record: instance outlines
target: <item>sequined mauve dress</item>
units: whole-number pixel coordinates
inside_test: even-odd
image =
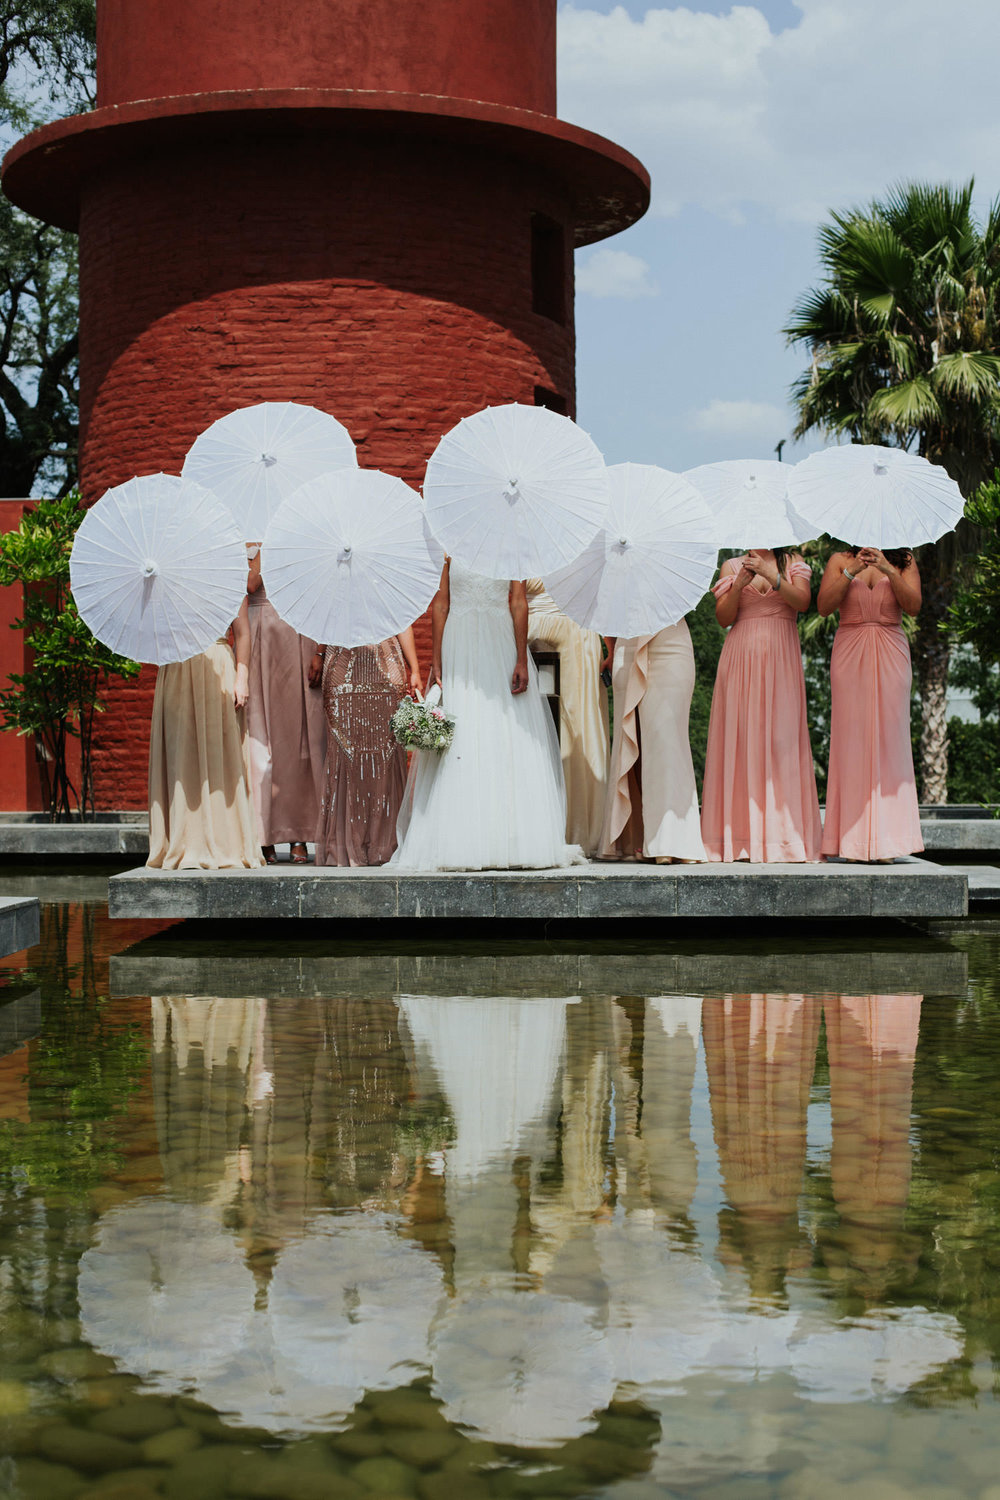
[[[386,863],[396,847],[396,822],[406,780],[406,752],[396,741],[389,726],[391,717],[408,688],[407,667],[397,639],[351,649],[328,646],[321,687],[327,726],[327,752],[320,810],[316,830],[316,864],[364,866]]]
[[[923,848],[910,738],[910,699],[912,672],[909,647],[901,626],[902,611],[888,579],[882,575],[871,589],[860,577],[850,582],[843,600],[831,658],[832,703],[830,757],[822,853],[859,861],[873,861],[918,852]]]
[[[794,609],[770,585],[761,591],[752,582],[741,591],[737,618],[729,630],[721,651],[711,708],[702,803],[702,834],[709,861],[818,862],[822,830],[809,735],[802,659]],[[712,592],[722,598],[732,587],[739,565],[728,561]],[[810,569],[802,560],[788,560],[788,578],[810,579]]]

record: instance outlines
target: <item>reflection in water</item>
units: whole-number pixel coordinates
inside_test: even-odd
[[[919,1242],[903,1228],[910,1185],[912,1161],[910,1125],[912,1089],[922,996],[900,994],[842,998],[825,1008],[833,1128],[830,1164],[833,1196],[840,1224],[823,1236],[823,1257],[830,1274],[865,1301],[877,1301],[919,1254]]]
[[[686,1491],[727,1477],[821,1471],[846,1483],[858,1462],[853,1435],[834,1415],[954,1394],[953,1373],[976,1355],[963,1323],[974,1311],[937,1294],[921,1267],[944,1220],[920,1216],[928,1163],[914,1188],[913,1140],[926,1128],[967,1128],[960,1104],[932,1101],[929,1127],[912,1117],[923,1004],[920,994],[741,993],[438,996],[433,993],[271,1001],[167,996],[145,1002],[150,1068],[128,1072],[126,1148],[80,1176],[76,1249],[58,1269],[73,1308],[50,1285],[37,1307],[62,1307],[59,1336],[14,1322],[14,1377],[26,1390],[15,1452],[23,1494],[45,1493],[33,1464],[89,1470],[71,1435],[95,1431],[132,1445],[114,1460],[130,1472],[150,1467],[150,1489],[195,1494],[193,1455],[224,1468],[218,1494],[299,1493],[280,1463],[320,1458],[328,1476],[300,1493],[376,1493],[487,1498],[547,1492],[583,1496],[626,1480],[628,1497]],[[31,1086],[7,1110],[11,1131],[33,1129]],[[1,1266],[20,1201],[8,1175],[0,1242]],[[258,1474],[229,1467],[253,1434],[259,1431]],[[0,1444],[16,1400],[6,1375],[0,1382]],[[919,1465],[901,1450],[891,1461],[919,1494]],[[17,1298],[31,1303],[30,1277],[20,1273]],[[216,1412],[243,1437],[227,1445]],[[63,1359],[74,1384],[51,1387]],[[0,1277],[0,1305],[14,1306]]]
[[[580,1005],[567,999],[401,996],[394,1008],[300,1002],[291,1017],[264,1001],[153,999],[153,1087],[166,1197],[140,1198],[108,1212],[80,1266],[81,1310],[88,1339],[160,1389],[192,1388],[236,1420],[284,1431],[344,1421],[366,1391],[393,1388],[428,1370],[445,1416],[486,1441],[524,1446],[563,1444],[589,1430],[623,1384],[669,1391],[700,1372],[722,1371],[739,1380],[785,1371],[811,1399],[842,1400],[900,1393],[963,1351],[955,1319],[920,1308],[879,1306],[898,1251],[910,1172],[909,1111],[920,997],[628,996]],[[826,1018],[832,1110],[831,1182],[839,1219],[819,1237],[823,1265],[865,1293],[868,1310],[842,1319],[806,1276],[814,1249],[799,1209],[806,1152],[806,1119],[821,1019]],[[699,1242],[690,1216],[700,1169],[690,1127],[700,1039],[723,1190],[717,1263]],[[403,1151],[402,1099],[411,1096],[441,1110],[438,1137]],[[448,1242],[413,1233],[409,1220],[436,1217]],[[206,1320],[214,1324],[210,1361],[199,1358]],[[395,1150],[376,1149],[387,1122],[395,1134]]]
[[[765,1297],[782,1289],[785,1273],[793,1262],[801,1268],[811,1257],[797,1214],[806,1150],[806,1116],[819,1032],[820,1004],[816,999],[795,995],[751,995],[706,999],[703,1015],[703,1030],[716,1141],[728,1205],[721,1217],[722,1255],[743,1262],[753,1293]]]

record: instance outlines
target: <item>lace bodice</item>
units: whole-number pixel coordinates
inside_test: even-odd
[[[472,572],[452,559],[449,569],[449,612],[453,614],[473,612],[498,611],[508,612],[509,583],[505,580],[495,580]]]

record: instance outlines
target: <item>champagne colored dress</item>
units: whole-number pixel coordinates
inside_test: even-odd
[[[581,846],[586,854],[594,854],[599,846],[610,761],[610,731],[607,693],[599,678],[603,651],[600,635],[584,630],[560,611],[537,578],[527,581],[529,609],[529,646],[558,651],[560,660],[560,746],[567,801],[566,842]]]
[[[150,867],[166,869],[233,869],[262,867],[259,830],[250,791],[244,711],[234,708],[235,662],[230,645],[222,638],[205,652],[188,660],[160,667],[156,681],[151,724],[149,770]]]
[[[923,850],[910,737],[910,700],[912,673],[909,647],[901,626],[902,612],[888,579],[882,575],[872,588],[859,578],[850,582],[842,603],[831,659],[832,706],[830,756],[822,853],[862,862],[893,858]]]
[[[603,857],[629,857],[639,849],[646,858],[664,857],[701,862],[706,858],[701,836],[697,793],[689,740],[689,714],[695,679],[694,655],[688,626],[684,620],[655,634],[616,642],[613,672],[615,724],[608,792],[600,849]]]
[[[315,831],[316,865],[367,866],[386,863],[396,848],[396,823],[406,781],[406,751],[396,740],[389,725],[392,716],[408,689],[408,672],[397,638],[352,649],[327,647],[321,690],[327,729],[327,749],[321,803]]]
[[[248,597],[251,649],[247,719],[252,787],[264,846],[312,840],[322,793],[326,735],[321,693],[308,685],[308,668],[317,643],[300,635],[278,615],[262,587]]]
[[[737,618],[727,634],[720,657],[711,708],[703,790],[702,835],[710,861],[815,862],[819,859],[822,830],[809,735],[803,667],[795,612],[776,590],[748,585],[741,592]],[[738,565],[727,561],[713,591],[719,599],[732,589]],[[810,568],[802,560],[788,560],[788,578],[810,578]]]

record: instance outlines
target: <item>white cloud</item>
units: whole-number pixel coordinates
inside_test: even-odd
[[[622,298],[630,300],[658,295],[658,288],[652,280],[648,263],[640,257],[622,250],[601,246],[587,255],[577,266],[575,276],[576,290],[597,298]]]
[[[995,186],[1000,148],[1000,125],[982,113],[995,91],[996,0],[817,0],[798,0],[802,20],[775,35],[756,6],[735,4],[725,16],[661,6],[634,20],[620,4],[608,12],[563,4],[559,14],[560,114],[609,136],[638,154],[653,174],[655,212],[665,215],[693,203],[730,219],[755,206],[782,218],[814,221],[832,206],[863,202],[901,178],[964,180],[976,172],[986,192]]]
[[[769,449],[787,430],[790,418],[786,410],[774,404],[747,399],[739,400],[712,399],[705,407],[691,413],[691,425],[698,431],[719,439],[765,437]]]

